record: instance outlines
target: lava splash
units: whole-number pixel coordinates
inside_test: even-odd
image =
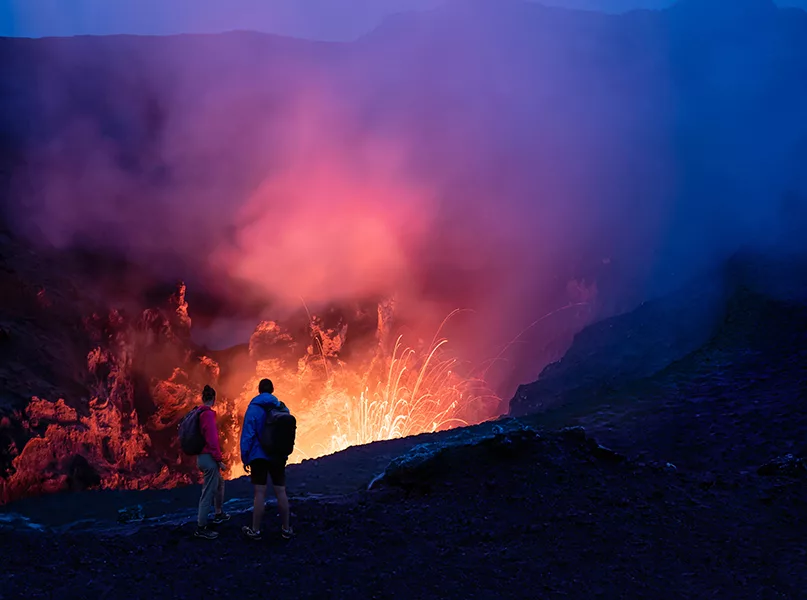
[[[277,393],[298,416],[299,428],[298,444],[289,461],[295,462],[336,452],[352,446],[478,423],[496,416],[501,400],[489,390],[483,379],[470,370],[463,371],[461,362],[450,352],[449,340],[437,334],[429,344],[419,340],[417,345],[406,345],[404,333],[392,338],[392,303],[385,302],[378,305],[376,335],[348,342],[349,322],[341,319],[328,328],[319,317],[310,317],[309,333],[311,342],[305,349],[302,357],[294,361],[294,352],[298,345],[294,337],[274,321],[261,322],[251,339],[250,352],[256,363],[255,369],[234,404],[230,440],[237,440],[237,429],[260,379],[267,377],[275,381]],[[230,471],[231,476],[240,476],[244,472],[236,459]],[[359,310],[356,318],[366,321],[370,314]],[[227,449],[237,458],[237,448],[233,445]]]

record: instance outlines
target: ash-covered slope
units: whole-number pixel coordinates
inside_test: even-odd
[[[535,382],[520,386],[510,404],[510,414],[518,416],[549,410],[574,401],[570,398],[584,398],[594,393],[616,389],[642,378],[652,376],[677,360],[698,349],[709,340],[719,325],[731,288],[721,273],[717,273],[675,293],[652,300],[627,313],[592,324],[577,334],[562,359],[547,366]]]
[[[802,407],[807,391],[805,368],[807,341],[807,295],[805,262],[797,260],[786,263],[739,256],[725,271],[713,293],[703,281],[679,293],[649,303],[629,313],[591,326],[579,334],[564,359],[546,369],[537,382],[521,387],[511,403],[511,414],[535,413],[528,419],[547,426],[581,424],[608,444],[691,469],[707,471],[719,469],[753,470],[777,456],[789,453],[802,456],[807,449],[803,439],[807,426]]]
[[[239,529],[249,518],[250,485],[243,479],[230,486],[228,507],[235,515],[212,545],[192,538],[194,505],[199,487],[181,490],[187,522],[159,524],[159,510],[177,509],[178,494],[170,491],[129,493],[130,508],[147,501],[150,521],[110,531],[77,522],[71,530],[6,529],[0,551],[2,590],[12,597],[31,597],[58,588],[65,599],[122,591],[135,598],[195,597],[215,591],[218,596],[238,598],[255,594],[256,570],[265,569],[267,553],[284,566],[257,578],[278,596],[300,598],[342,597],[487,598],[585,597],[619,598],[770,597],[796,598],[807,583],[802,565],[804,525],[800,515],[806,487],[797,477],[772,481],[752,475],[725,473],[717,481],[679,472],[662,464],[647,464],[609,452],[579,429],[541,433],[511,422],[493,430],[489,424],[462,432],[429,436],[426,449],[412,448],[388,470],[387,476],[366,491],[371,468],[394,447],[403,452],[412,439],[375,444],[290,467],[289,476],[296,540],[282,542],[268,510],[264,541],[253,543],[242,538]],[[83,495],[45,498],[38,515],[52,519],[70,512]],[[91,502],[103,508],[103,495],[114,501],[110,492],[99,492]]]

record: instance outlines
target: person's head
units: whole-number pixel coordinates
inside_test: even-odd
[[[209,406],[213,406],[215,402],[216,397],[216,393],[214,389],[206,384],[202,392],[202,400],[205,405]]]
[[[260,395],[265,393],[269,394],[273,394],[274,388],[273,382],[269,379],[264,379],[260,380],[258,390]]]

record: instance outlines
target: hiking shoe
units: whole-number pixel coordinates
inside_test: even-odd
[[[222,512],[215,515],[211,520],[211,524],[217,525],[226,522],[230,520],[231,516],[227,513]]]
[[[261,531],[254,531],[251,527],[247,526],[242,526],[242,532],[248,539],[255,540],[261,540]]]
[[[208,527],[197,527],[193,537],[204,539],[213,540],[219,537],[218,533],[209,529]]]
[[[281,535],[283,539],[290,540],[294,536],[293,529],[291,526],[287,529],[281,527]]]

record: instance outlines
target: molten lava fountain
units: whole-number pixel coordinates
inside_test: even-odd
[[[477,423],[496,416],[500,401],[487,387],[484,381],[470,373],[461,373],[459,361],[448,353],[449,341],[441,335],[442,325],[430,344],[407,345],[404,336],[399,334],[391,344],[392,303],[386,302],[378,306],[378,328],[372,344],[365,343],[361,352],[350,351],[352,365],[338,358],[347,338],[348,324],[326,330],[316,316],[309,320],[313,341],[295,367],[290,366],[291,361],[280,352],[271,357],[258,360],[255,374],[247,382],[235,405],[231,447],[227,449],[232,457],[229,477],[238,477],[244,474],[238,455],[237,441],[243,416],[261,378],[268,377],[275,381],[276,395],[287,404],[298,419],[297,444],[290,463],[337,452],[351,446],[442,430]],[[257,338],[270,336],[275,349],[295,345],[291,335],[274,322],[268,321],[260,324],[249,345],[252,353]]]

